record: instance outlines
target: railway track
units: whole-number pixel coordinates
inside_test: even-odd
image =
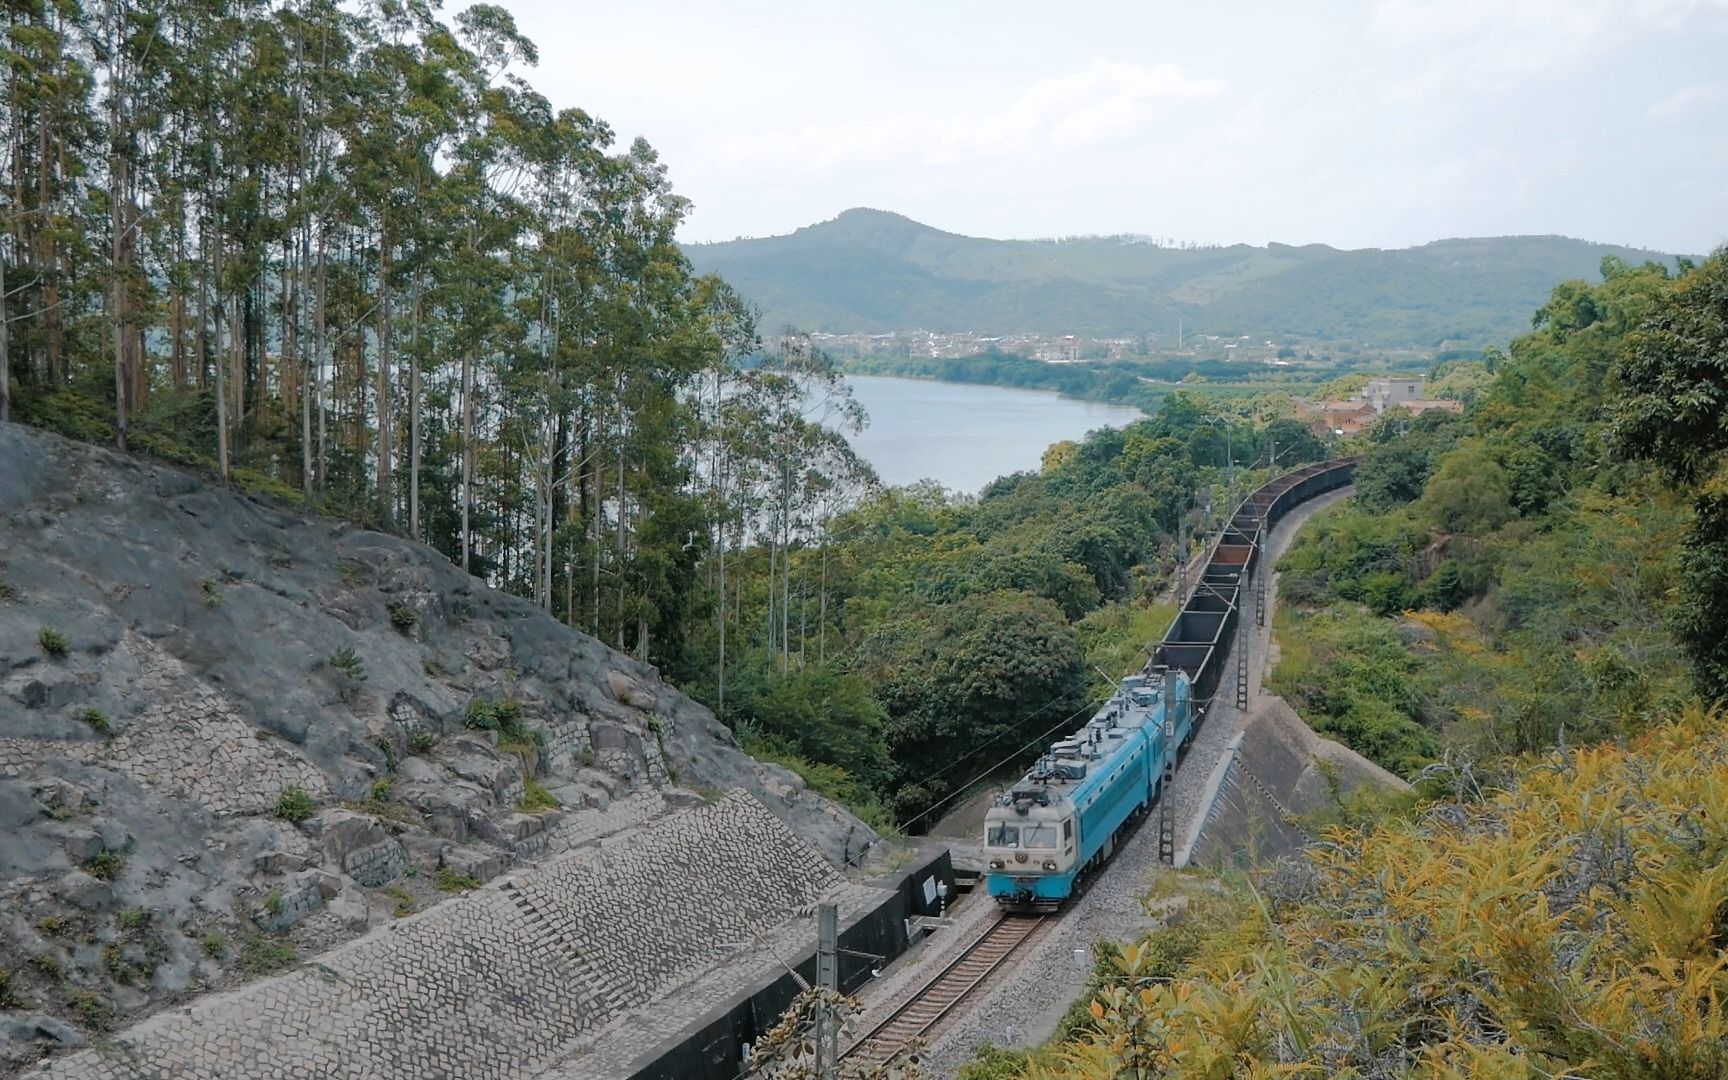
[[[960,1002],[991,978],[1013,954],[1034,937],[1040,929],[1055,921],[1055,916],[1002,915],[978,937],[965,950],[878,1025],[869,1031],[842,1054],[842,1059],[873,1066],[889,1063],[948,1016]]]

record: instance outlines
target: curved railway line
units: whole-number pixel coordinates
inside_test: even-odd
[[[924,984],[884,1020],[862,1036],[841,1057],[871,1066],[886,1064],[896,1058],[950,1015],[959,1003],[991,978],[1011,956],[1056,921],[1048,916],[1003,914],[934,977]]]
[[[1198,700],[1205,703],[1194,723],[1197,729],[1222,681],[1226,664],[1235,659],[1237,706],[1246,708],[1249,683],[1243,655],[1231,656],[1238,632],[1246,629],[1246,619],[1267,619],[1266,577],[1270,568],[1260,565],[1261,548],[1269,541],[1272,526],[1292,507],[1351,481],[1355,467],[1353,458],[1312,464],[1275,478],[1244,498],[1204,555],[1203,569],[1191,589],[1178,586],[1179,613],[1165,637],[1155,648],[1155,662],[1187,672]],[[1009,960],[1059,921],[1062,915],[1003,913],[936,974],[841,1054],[841,1058],[872,1067],[889,1064],[930,1033],[962,1003],[1001,972]],[[1158,800],[1160,861],[1170,865],[1174,854],[1174,822],[1170,810],[1170,785],[1183,747],[1169,757]],[[1129,817],[1120,842],[1128,843],[1150,804]],[[1260,588],[1251,599],[1248,586],[1251,578]],[[1076,896],[1090,882],[1077,884]]]

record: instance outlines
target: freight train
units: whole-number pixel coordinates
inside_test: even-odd
[[[1239,618],[1265,614],[1265,569],[1256,560],[1273,527],[1293,506],[1352,481],[1356,461],[1347,459],[1310,465],[1274,479],[1244,499],[1212,547],[1199,580],[1182,596],[1183,606],[1143,670],[1122,680],[1104,706],[1080,729],[1054,742],[1013,786],[999,795],[986,814],[984,843],[989,893],[1004,907],[1022,911],[1052,911],[1072,894],[1078,882],[1109,858],[1128,826],[1155,804],[1222,684]],[[1246,704],[1246,668],[1237,666],[1237,703]]]

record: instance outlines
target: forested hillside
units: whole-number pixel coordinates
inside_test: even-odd
[[[618,147],[605,123],[579,110],[556,110],[520,76],[538,57],[502,7],[471,5],[446,23],[426,8],[301,5],[16,4],[5,11],[5,186],[16,202],[0,233],[2,416],[206,470],[259,496],[424,541],[467,571],[640,658],[710,704],[760,753],[781,758],[885,825],[913,817],[1086,705],[1098,670],[1126,671],[1168,616],[1153,602],[1200,487],[1222,492],[1228,447],[1247,465],[1319,457],[1323,450],[1300,426],[1178,398],[1154,420],[1052,450],[1041,473],[1003,479],[976,501],[933,490],[883,491],[843,438],[864,421],[829,361],[795,334],[762,341],[748,306],[720,280],[696,275],[672,238],[686,208],[647,144]]]
[[[1695,267],[1604,263],[1602,283],[1564,282],[1536,314],[1534,330],[1487,357],[1496,374],[1464,417],[1391,418],[1374,431],[1357,473],[1357,498],[1318,515],[1281,563],[1280,662],[1273,682],[1313,726],[1417,781],[1409,805],[1339,807],[1332,820],[1300,823],[1317,840],[1295,864],[1253,870],[1245,879],[1165,881],[1160,890],[1181,912],[1171,926],[1102,961],[1090,993],[1052,1046],[1033,1052],[990,1052],[965,1070],[963,1080],[1099,1080],[1126,1075],[1197,1077],[1234,1075],[1722,1077],[1728,1066],[1728,751],[1720,702],[1727,691],[1728,501],[1728,249]]]
[[[1407,775],[1448,746],[1490,757],[1615,736],[1668,714],[1693,690],[1715,698],[1728,686],[1721,654],[1719,469],[1724,257],[1675,276],[1660,267],[1607,263],[1602,284],[1567,283],[1536,313],[1536,328],[1492,358],[1497,376],[1464,417],[1430,415],[1377,428],[1358,474],[1358,498],[1317,519],[1284,561],[1286,652],[1273,681],[1321,729]]]
[[[883,211],[856,209],[784,236],[689,246],[686,251],[697,270],[719,274],[767,314],[767,324],[834,332],[955,331],[1138,336],[1149,332],[1175,339],[1179,317],[1190,334],[1253,335],[1386,346],[1495,345],[1527,328],[1529,315],[1561,280],[1591,276],[1603,257],[1671,262],[1670,256],[1559,237],[1510,237],[1438,241],[1413,249],[1344,251],[1321,245],[1166,246],[1135,237],[1093,237],[1051,241],[1003,241],[953,235]]]

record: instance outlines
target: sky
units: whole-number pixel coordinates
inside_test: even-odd
[[[676,189],[694,203],[680,237],[697,242],[786,233],[858,205],[893,211],[955,233],[1003,238],[1125,233],[1208,243],[1326,243],[1341,247],[1403,247],[1457,235],[1554,234],[1698,255],[1728,240],[1728,0],[1140,0],[1120,3],[945,0],[634,0],[605,4],[550,0],[498,0],[540,48],[540,65],[519,72],[557,107],[580,107],[608,122],[624,142],[641,135],[659,151]]]

